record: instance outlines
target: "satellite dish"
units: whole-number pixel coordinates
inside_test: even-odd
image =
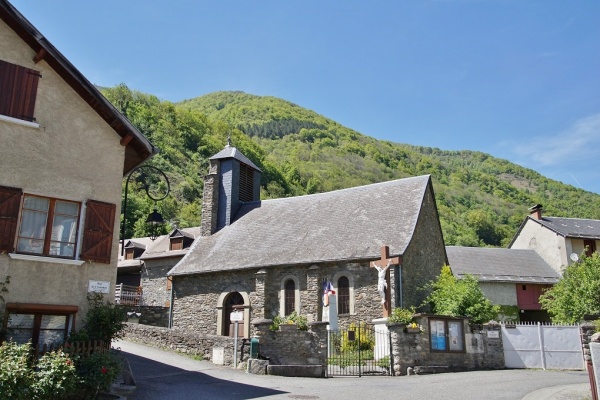
[[[571,253],[569,257],[570,257],[570,259],[574,262],[578,262],[579,260],[579,256],[575,253]]]

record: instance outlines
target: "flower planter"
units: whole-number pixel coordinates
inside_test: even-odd
[[[295,324],[280,324],[279,327],[279,331],[296,331],[297,329],[297,325]]]

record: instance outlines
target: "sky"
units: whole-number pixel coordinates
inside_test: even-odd
[[[174,103],[217,91],[238,90],[257,95],[278,97],[314,111],[363,134],[382,140],[450,150],[478,150],[537,171],[547,177],[600,194],[600,2],[596,0],[420,0],[337,1],[297,0],[113,0],[91,1],[61,0],[10,0],[12,4],[94,84],[106,86],[124,85]]]

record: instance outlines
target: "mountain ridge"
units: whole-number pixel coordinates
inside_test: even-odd
[[[170,218],[179,221],[182,227],[198,225],[202,190],[201,170],[207,167],[208,158],[223,148],[227,137],[231,135],[233,143],[263,171],[262,198],[274,198],[322,192],[411,176],[431,174],[446,245],[506,246],[527,214],[527,208],[534,204],[543,204],[548,215],[581,218],[600,219],[600,195],[549,179],[535,171],[479,151],[463,150],[442,150],[438,148],[411,145],[376,139],[362,134],[319,114],[288,101],[271,96],[259,96],[237,91],[220,91],[175,103],[160,101],[154,96],[130,90],[124,85],[103,89],[103,93],[162,151],[150,162],[175,174],[173,200],[161,206]],[[135,222],[139,234],[142,224]]]

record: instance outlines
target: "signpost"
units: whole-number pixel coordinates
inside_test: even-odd
[[[237,368],[237,359],[238,337],[238,325],[240,321],[243,321],[243,312],[238,310],[231,312],[230,317],[230,321],[235,323],[234,324],[234,368]]]

